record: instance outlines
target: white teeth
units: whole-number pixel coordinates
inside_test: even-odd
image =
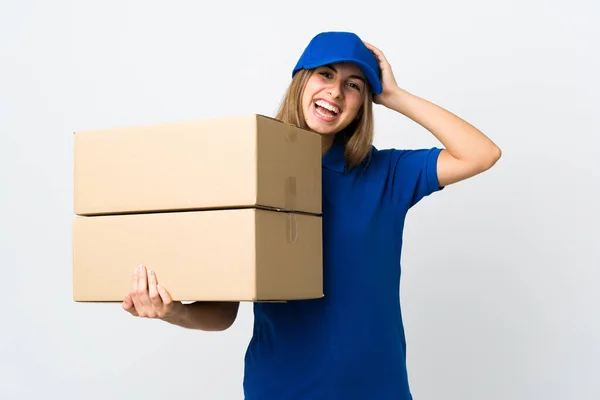
[[[336,118],[338,116],[335,116],[329,113],[325,113],[320,107],[315,109],[316,113],[322,117],[326,119],[332,120]]]
[[[338,107],[322,100],[317,100],[316,103],[318,105],[321,107],[325,108],[337,114],[340,111]]]

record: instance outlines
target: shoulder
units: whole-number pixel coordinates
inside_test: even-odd
[[[441,190],[437,172],[437,163],[442,149],[438,148],[404,149],[390,148],[381,150],[373,147],[365,163],[364,171],[369,180],[381,180],[384,184],[385,191],[389,192],[394,200],[406,200],[409,207],[415,204],[424,197],[434,192]]]
[[[381,172],[383,170],[390,172],[400,169],[407,172],[413,170],[420,170],[437,165],[437,160],[442,149],[434,147],[430,148],[412,149],[386,148],[381,150],[373,145],[370,151],[363,163],[363,167],[366,171],[370,169]]]

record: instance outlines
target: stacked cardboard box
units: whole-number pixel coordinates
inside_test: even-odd
[[[159,283],[168,290],[175,301],[274,301],[317,298],[322,296],[321,167],[321,136],[260,115],[234,117],[75,133],[73,247],[73,296],[75,301],[121,301],[129,291],[132,272],[137,265],[144,264],[156,273]]]

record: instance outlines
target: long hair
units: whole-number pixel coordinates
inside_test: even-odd
[[[367,82],[364,89],[366,93],[363,104],[358,113],[356,119],[351,122],[346,128],[335,134],[344,141],[345,147],[345,160],[349,169],[352,169],[366,160],[372,147],[374,132],[374,122],[372,106],[372,98],[371,89]],[[287,89],[276,116],[276,119],[303,129],[310,130],[305,120],[302,108],[302,96],[306,85],[314,70],[312,69],[302,69],[296,73]]]

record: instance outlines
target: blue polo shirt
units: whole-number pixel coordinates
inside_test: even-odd
[[[400,264],[403,227],[407,211],[425,196],[440,190],[436,170],[437,159],[441,149],[399,150],[395,149],[383,150],[372,148],[370,160],[366,167],[358,167],[350,171],[345,166],[343,144],[337,140],[323,158],[323,231],[324,297],[320,299],[295,301],[284,303],[254,303],[254,331],[245,356],[244,394],[246,400],[389,400],[411,400],[406,367],[406,344],[400,304]]]

